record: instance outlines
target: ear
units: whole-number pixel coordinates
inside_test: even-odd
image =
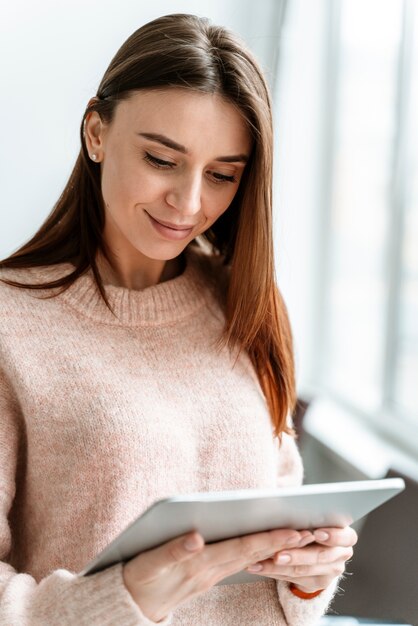
[[[103,158],[105,139],[105,127],[99,115],[96,111],[93,111],[87,115],[84,122],[84,135],[87,149],[90,155],[95,154],[96,156],[95,163],[100,162]]]

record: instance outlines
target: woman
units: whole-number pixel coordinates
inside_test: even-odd
[[[357,537],[350,528],[295,532],[287,528],[207,545],[198,533],[189,534],[87,578],[75,574],[156,499],[180,493],[299,484],[303,473],[291,427],[295,390],[291,336],[285,306],[274,283],[271,213],[272,129],[269,93],[257,63],[241,41],[224,29],[189,14],[161,17],[136,31],[118,51],[86,109],[81,126],[81,150],[71,176],[51,215],[31,240],[1,264],[0,311],[0,468],[1,624],[62,625],[229,624],[302,626],[315,623],[329,602]],[[251,584],[215,586],[224,578],[246,568],[265,577]]]

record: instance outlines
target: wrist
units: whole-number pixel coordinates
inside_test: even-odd
[[[292,594],[301,599],[308,600],[308,599],[312,599],[316,597],[321,594],[324,590],[322,589],[317,590],[312,592],[308,592],[302,589],[295,584],[293,583],[289,583],[289,589]]]

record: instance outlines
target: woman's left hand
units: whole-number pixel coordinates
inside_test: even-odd
[[[357,533],[350,527],[343,528],[323,528],[312,531],[301,531],[301,540],[298,547],[284,550],[275,554],[272,558],[257,562],[256,566],[263,566],[256,571],[251,570],[251,565],[247,570],[253,574],[257,574],[293,583],[297,588],[306,593],[312,593],[329,586],[333,580],[344,572],[346,561],[353,556],[353,547],[357,541]]]

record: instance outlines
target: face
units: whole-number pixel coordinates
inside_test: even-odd
[[[149,90],[136,92],[130,99],[119,103],[112,124],[105,126],[96,112],[92,113],[86,121],[86,143],[90,154],[95,153],[101,168],[101,182],[105,208],[105,240],[118,263],[130,267],[133,271],[142,264],[153,261],[161,263],[178,256],[190,241],[207,230],[227,209],[237,191],[252,145],[250,134],[241,113],[230,103],[219,96],[173,88],[164,91]]]

